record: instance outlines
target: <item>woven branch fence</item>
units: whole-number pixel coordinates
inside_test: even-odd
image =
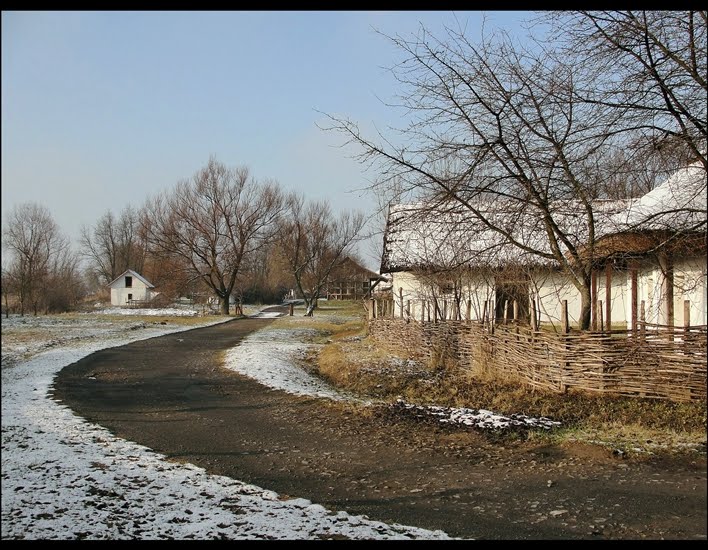
[[[594,332],[548,333],[517,322],[492,326],[472,321],[423,322],[412,319],[375,318],[369,320],[369,333],[375,339],[395,344],[408,351],[438,363],[447,362],[472,375],[489,374],[512,378],[532,387],[559,392],[573,388],[595,393],[682,401],[705,400],[707,375],[707,329],[706,325],[678,328],[640,324],[638,331],[622,330],[600,333]]]

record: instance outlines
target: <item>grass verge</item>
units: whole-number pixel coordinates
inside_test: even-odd
[[[531,389],[509,380],[475,377],[454,368],[433,369],[420,362],[410,359],[407,351],[374,342],[366,333],[366,316],[361,303],[343,302],[329,302],[325,308],[318,309],[308,325],[321,331],[321,347],[310,355],[313,370],[334,385],[364,397],[381,399],[392,402],[399,398],[415,404],[488,409],[501,414],[522,414],[535,417],[542,416],[562,422],[562,428],[550,432],[530,431],[523,437],[552,439],[556,441],[580,441],[609,446],[624,451],[650,450],[654,455],[663,452],[679,452],[684,449],[706,451],[706,402],[679,403],[662,400],[612,396],[599,396],[580,391],[572,391],[562,394]],[[519,438],[518,433],[508,437]]]

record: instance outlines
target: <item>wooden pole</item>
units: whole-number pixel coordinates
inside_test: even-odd
[[[607,331],[611,332],[612,328],[611,321],[611,298],[612,276],[612,265],[608,262],[605,268],[605,316]]]
[[[640,337],[643,342],[646,336],[646,323],[645,306],[645,302],[646,301],[642,300],[640,306]]]
[[[403,318],[404,316],[404,311],[403,292],[403,288],[399,286],[399,291],[400,311],[400,317]]]
[[[687,354],[689,353],[690,326],[690,300],[684,300],[684,353]]]
[[[503,316],[503,323],[506,325],[508,321],[509,299],[504,301]]]
[[[597,299],[598,289],[597,272],[593,269],[591,273],[591,331],[597,331],[598,327],[597,310]]]
[[[411,317],[411,304],[410,300],[407,300],[406,303],[406,315],[407,319],[410,319]]]
[[[289,308],[289,316],[293,316],[294,314],[294,304],[292,303],[290,303]]]
[[[563,299],[562,303],[561,324],[561,330],[563,334],[569,334],[569,328],[568,305],[568,301]]]
[[[666,323],[669,327],[669,340],[673,342],[674,312],[674,264],[672,255],[668,254],[665,258],[665,296],[666,318]]]
[[[631,330],[634,335],[636,335],[637,327],[638,299],[638,269],[636,261],[632,261],[630,266],[631,288]]]
[[[471,322],[471,316],[472,312],[471,308],[472,302],[471,304],[471,299],[468,299],[466,305],[466,313],[467,321],[470,322]]]
[[[603,304],[601,300],[598,300],[597,307],[598,326],[600,331],[604,333],[603,312]]]
[[[536,307],[535,297],[530,301],[531,313],[531,319],[532,329],[534,332],[538,331],[538,317]]]
[[[513,309],[513,321],[516,322],[519,320],[519,306],[518,301],[514,300],[512,305]]]

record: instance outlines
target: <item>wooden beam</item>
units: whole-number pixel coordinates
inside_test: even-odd
[[[561,324],[562,334],[569,334],[569,327],[568,307],[568,303],[567,299],[562,301]]]
[[[612,330],[611,311],[611,306],[612,274],[612,264],[608,261],[605,267],[605,323],[608,332]]]
[[[635,334],[637,330],[638,300],[638,266],[636,261],[632,261],[630,265],[631,295],[631,331]]]
[[[597,306],[597,299],[598,289],[597,272],[593,269],[591,272],[591,331],[598,331]]]

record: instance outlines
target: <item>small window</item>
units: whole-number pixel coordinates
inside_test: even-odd
[[[125,279],[125,287],[128,288],[132,288],[132,276],[126,276]]]
[[[133,296],[130,292],[128,295],[128,301],[131,301],[133,298]]]

